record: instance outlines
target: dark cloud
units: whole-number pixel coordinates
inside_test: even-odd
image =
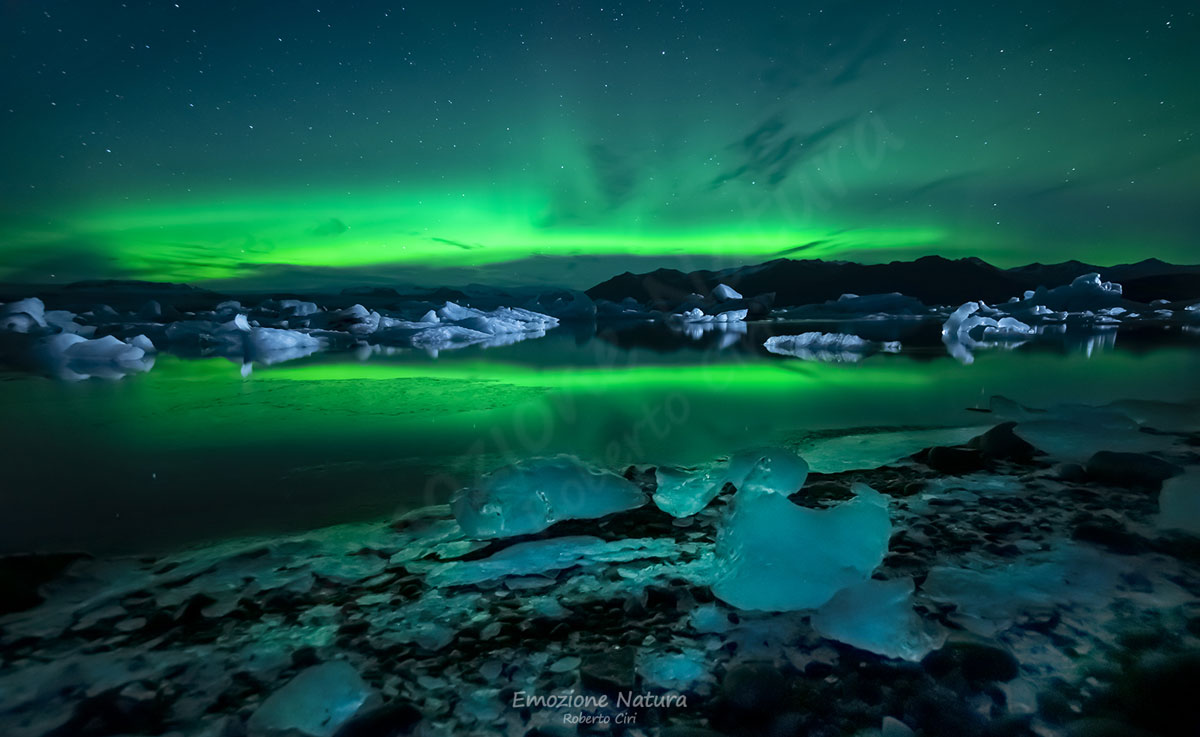
[[[785,181],[795,168],[810,157],[818,153],[822,145],[853,123],[854,117],[842,118],[804,133],[786,133],[787,124],[782,115],[776,114],[769,118],[735,144],[729,147],[741,157],[741,162],[731,171],[714,178],[709,187],[715,189],[733,180],[742,179],[764,183],[769,187],[774,187]]]

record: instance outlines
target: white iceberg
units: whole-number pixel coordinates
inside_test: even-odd
[[[743,299],[743,295],[727,285],[720,282],[712,291],[713,298],[720,301],[725,301]]]
[[[898,352],[901,347],[900,342],[892,341],[882,343],[866,340],[857,335],[838,333],[807,332],[796,335],[772,336],[765,341],[764,346],[771,353],[796,357],[801,359],[831,362],[850,362],[857,361],[869,354],[879,351]]]
[[[28,333],[47,326],[44,303],[39,298],[31,297],[0,305],[0,331],[7,332]]]

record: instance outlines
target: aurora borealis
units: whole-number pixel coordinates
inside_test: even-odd
[[[0,281],[49,283],[88,278],[130,278],[228,285],[276,286],[401,281],[412,283],[562,283],[582,287],[639,263],[733,266],[785,255],[877,261],[926,255],[978,256],[1002,266],[1073,258],[1108,264],[1153,256],[1190,264],[1200,234],[1196,75],[1200,65],[1200,29],[1192,3],[1008,3],[998,6],[869,3],[496,3],[234,3],[182,2],[9,2],[0,11],[5,74],[0,75]]]

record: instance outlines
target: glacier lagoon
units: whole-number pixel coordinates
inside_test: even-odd
[[[880,454],[879,463],[899,459],[925,446],[963,441],[997,421],[986,412],[989,397],[1000,394],[1024,405],[1100,404],[1119,399],[1183,401],[1199,398],[1197,337],[1168,333],[1115,342],[1114,348],[1089,352],[1087,338],[982,354],[972,366],[962,366],[936,344],[913,342],[900,354],[879,354],[855,364],[789,361],[756,348],[754,337],[729,348],[682,341],[668,331],[626,330],[598,336],[559,329],[538,340],[488,349],[468,348],[431,358],[418,352],[359,360],[351,354],[323,354],[245,372],[240,361],[159,354],[152,371],[117,381],[57,382],[17,371],[0,373],[0,401],[17,420],[0,428],[9,487],[0,521],[0,549],[9,552],[68,550],[140,552],[222,537],[371,519],[444,502],[480,474],[527,458],[569,453],[618,472],[632,464],[694,467],[754,447],[789,445],[834,471],[855,467],[858,456]]]

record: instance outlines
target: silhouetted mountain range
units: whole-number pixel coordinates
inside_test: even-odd
[[[977,258],[949,259],[932,255],[912,261],[897,261],[884,264],[863,264],[839,261],[777,259],[761,264],[717,271],[700,270],[687,273],[672,269],[660,269],[644,274],[623,273],[586,290],[589,297],[618,301],[630,296],[641,302],[674,302],[692,293],[707,294],[721,282],[749,297],[774,292],[776,306],[818,303],[836,299],[845,293],[864,294],[899,292],[930,304],[958,304],[975,299],[998,303],[1040,286],[1053,287],[1068,283],[1080,275],[1097,272],[1106,280],[1122,283],[1126,298],[1144,303],[1156,299],[1179,300],[1200,297],[1200,266],[1180,266],[1153,259],[1115,266],[1096,266],[1074,261],[1046,265],[1038,263],[1003,270]]]

